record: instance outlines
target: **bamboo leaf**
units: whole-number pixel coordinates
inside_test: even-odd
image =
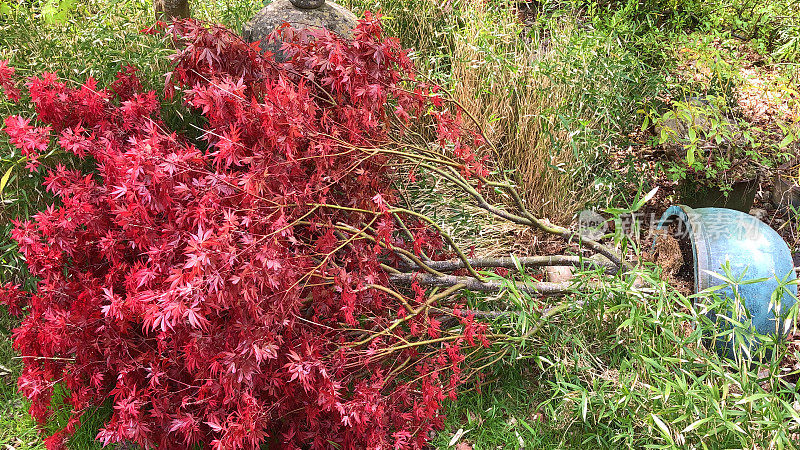
[[[683,432],[681,433],[685,434],[690,432],[695,429],[701,425],[706,423],[707,422],[712,419],[707,417],[707,418],[700,419],[694,422],[681,431]]]
[[[9,180],[15,166],[16,165],[11,165],[0,180],[0,194],[1,196]]]
[[[655,414],[651,414],[654,422],[660,430],[661,432],[669,442],[674,444],[674,441],[672,437],[669,429],[667,425]]]

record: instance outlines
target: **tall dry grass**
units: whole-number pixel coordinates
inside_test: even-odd
[[[557,67],[557,58],[564,54],[557,47],[569,45],[569,36],[575,27],[572,20],[551,21],[544,30],[532,36],[510,7],[503,10],[489,9],[479,2],[464,5],[465,30],[456,37],[452,65],[452,94],[478,123],[495,148],[493,158],[499,170],[503,170],[522,188],[529,208],[539,215],[561,223],[569,223],[575,212],[591,200],[591,191],[585,188],[585,165],[572,145],[570,129],[558,120],[567,111],[581,86],[579,78],[568,84],[550,75],[547,68]]]
[[[524,26],[514,2],[495,0],[340,0],[359,15],[365,10],[382,11],[387,34],[399,37],[403,46],[409,49],[423,76],[444,86],[475,120],[496,149],[491,156],[494,168],[503,172],[520,187],[530,211],[563,225],[570,223],[575,214],[598,194],[590,186],[597,155],[585,155],[586,142],[577,142],[583,130],[594,127],[599,120],[581,112],[590,110],[583,91],[589,72],[582,61],[571,64],[576,52],[574,38],[580,34],[575,16],[544,17],[528,29]],[[597,154],[605,153],[607,149],[595,149]],[[498,234],[509,235],[507,230],[498,230]]]

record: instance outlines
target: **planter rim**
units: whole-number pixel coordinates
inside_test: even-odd
[[[682,205],[670,206],[660,219],[657,229],[664,229],[670,225],[670,219],[675,218],[679,220],[685,225],[694,262],[693,267],[693,285],[695,293],[700,292],[700,267],[707,268],[709,264],[707,251],[702,251],[698,252],[698,246],[701,244],[701,240],[696,237],[698,232],[694,229],[695,225],[688,215],[695,210],[688,206]],[[702,250],[708,250],[706,244]],[[706,240],[702,240],[703,244]]]

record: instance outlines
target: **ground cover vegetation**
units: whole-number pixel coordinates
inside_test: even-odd
[[[0,60],[8,60],[0,112],[5,120],[0,185],[3,233],[0,280],[35,294],[29,306],[6,284],[0,315],[0,444],[21,449],[61,445],[82,448],[129,440],[182,449],[191,442],[230,448],[263,440],[269,445],[367,446],[380,443],[484,448],[647,447],[795,447],[800,417],[798,346],[793,340],[767,343],[777,358],[749,365],[722,360],[700,343],[711,325],[692,303],[710,300],[676,288],[658,265],[646,262],[650,241],[615,229],[594,249],[627,256],[631,267],[608,277],[606,265],[580,262],[568,286],[543,284],[544,271],[523,259],[505,260],[505,267],[471,267],[478,257],[561,253],[588,262],[587,247],[487,211],[485,207],[545,218],[569,228],[582,207],[606,208],[610,216],[663,209],[687,176],[713,180],[740,178],[742,167],[760,174],[764,191],[770,187],[772,170],[797,155],[799,6],[790,0],[468,2],[350,0],[343,3],[358,13],[381,10],[385,17],[363,26],[368,49],[380,48],[385,62],[324,38],[318,47],[297,46],[297,64],[279,68],[260,60],[218,28],[183,28],[176,30],[190,45],[177,56],[171,36],[153,27],[152,4],[144,1],[0,2]],[[248,313],[211,289],[181,297],[172,284],[210,283],[209,272],[231,274],[250,264],[272,264],[275,280],[243,277],[235,289],[252,303]],[[274,105],[290,105],[284,114],[321,136],[309,144],[269,147],[257,137],[256,117],[274,116]],[[343,95],[340,75],[317,67],[334,52],[387,77],[360,95]],[[261,6],[260,2],[192,2],[192,16],[236,30]],[[756,199],[793,248],[798,246],[797,214],[768,207],[766,193]],[[219,234],[234,226],[275,240],[245,244]],[[299,190],[287,193],[275,183],[248,182],[265,171]],[[199,367],[195,363],[229,344],[230,359]],[[380,115],[385,102],[416,119],[407,123]],[[670,120],[706,116],[711,126],[670,127]],[[259,311],[251,290],[263,295],[292,292]],[[244,252],[238,266],[219,257],[226,242]],[[281,326],[253,332],[254,310]],[[303,139],[272,121],[271,129],[295,143]],[[480,280],[489,292],[465,293],[462,284]],[[108,361],[109,352],[125,347],[141,353]],[[267,149],[281,161],[246,153],[239,147]],[[198,55],[203,51],[226,68],[210,70]],[[428,258],[448,261],[460,272],[427,265]],[[320,148],[325,157],[291,153],[293,148]],[[382,39],[396,35],[411,59]],[[405,164],[399,149],[432,167]],[[278,201],[285,225],[272,230]],[[82,290],[85,306],[63,301]],[[557,299],[539,295],[545,287],[562,291]],[[18,353],[51,357],[22,363]],[[260,353],[265,371],[246,365]],[[13,234],[13,221],[30,219],[45,211]],[[236,431],[253,426],[272,438]],[[278,256],[299,247],[304,257]],[[242,101],[255,90],[263,102]],[[164,90],[168,71],[176,93]],[[397,261],[398,274],[379,267]],[[53,96],[70,98],[66,111]],[[186,392],[163,387],[185,382]],[[462,317],[457,310],[490,312]],[[225,41],[224,50],[203,47]],[[237,217],[243,200],[249,212]],[[170,381],[152,381],[159,372]]]

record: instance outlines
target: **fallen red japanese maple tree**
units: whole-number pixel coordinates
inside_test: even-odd
[[[501,287],[484,279],[475,268],[509,266],[509,260],[469,260],[433,220],[399,206],[393,181],[422,170],[455,184],[480,207],[505,219],[573,239],[577,235],[528,214],[511,185],[488,181],[486,169],[473,150],[485,142],[462,121],[457,106],[415,78],[413,65],[395,39],[383,38],[379,19],[367,15],[349,43],[323,31],[308,39],[297,32],[284,47],[289,62],[279,63],[224,28],[190,21],[176,22],[168,31],[179,46],[166,85],[202,115],[203,141],[194,141],[168,128],[161,116],[162,102],[155,92],[142,92],[134,67],[125,69],[108,88],[89,80],[74,89],[51,73],[27,79],[26,87],[36,110],[36,120],[15,116],[5,118],[5,132],[36,169],[39,155],[53,145],[97,165],[89,174],[59,166],[49,169],[45,185],[59,203],[16,225],[13,235],[38,286],[31,294],[9,284],[0,290],[0,300],[15,314],[26,314],[13,339],[25,365],[18,387],[32,401],[31,413],[42,422],[49,417],[56,383],[64,387],[74,414],[68,425],[46,441],[49,448],[61,448],[89,408],[111,401],[114,411],[96,438],[105,443],[132,441],[146,448],[256,448],[266,440],[285,448],[422,448],[441,421],[442,400],[455,397],[460,384],[474,374],[469,364],[497,337],[453,295],[463,289],[491,291]],[[492,206],[480,192],[484,186],[506,190],[518,203],[513,211]],[[398,139],[426,124],[436,146]],[[591,240],[581,244],[604,255],[607,267],[625,265],[613,252]],[[11,68],[1,66],[0,83],[10,97],[19,98]],[[569,286],[535,282],[522,288],[541,293],[565,292]],[[531,265],[584,263],[580,257],[525,259]]]

